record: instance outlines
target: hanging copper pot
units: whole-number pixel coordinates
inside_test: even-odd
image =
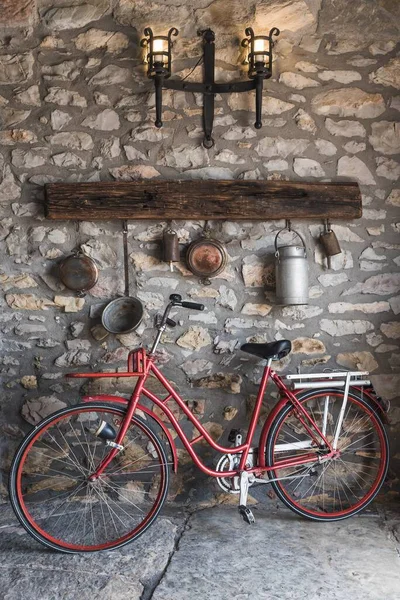
[[[67,288],[77,293],[78,296],[83,296],[88,291],[94,287],[98,280],[99,273],[97,265],[93,259],[80,251],[76,251],[67,257],[61,260],[58,266],[60,280]]]
[[[228,261],[228,255],[224,244],[216,239],[204,237],[191,243],[187,250],[186,259],[188,267],[196,276],[207,279],[219,275],[225,268]]]

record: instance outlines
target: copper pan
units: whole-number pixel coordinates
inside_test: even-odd
[[[197,276],[205,279],[217,276],[225,269],[228,261],[228,255],[224,244],[216,239],[204,237],[191,243],[187,250],[186,261],[189,269]]]
[[[93,259],[80,251],[76,251],[67,257],[61,260],[58,266],[60,280],[65,286],[67,288],[75,292],[80,296],[82,296],[96,285],[99,274],[98,267]]]

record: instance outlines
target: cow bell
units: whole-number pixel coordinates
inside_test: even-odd
[[[180,262],[180,256],[179,243],[178,236],[176,232],[170,228],[164,231],[163,238],[163,260],[169,264],[171,273],[173,270],[173,262]]]
[[[320,241],[324,249],[325,253],[328,258],[337,255],[341,253],[341,248],[337,239],[336,235],[330,227],[329,220],[325,221],[324,232],[320,234]]]

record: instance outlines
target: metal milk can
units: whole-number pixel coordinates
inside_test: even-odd
[[[308,270],[307,253],[305,243],[301,235],[297,231],[291,230],[301,239],[302,245],[287,245],[278,247],[278,237],[286,229],[282,229],[277,234],[275,240],[275,265],[276,287],[276,300],[278,305],[297,305],[308,304]]]

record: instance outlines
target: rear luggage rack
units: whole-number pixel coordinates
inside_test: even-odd
[[[360,387],[365,386],[370,387],[371,383],[370,380],[365,378],[370,373],[365,371],[364,372],[358,371],[353,372],[349,371],[342,371],[340,372],[308,373],[300,374],[290,374],[285,377],[285,381],[291,384],[293,390],[337,388],[342,388],[354,386]]]

